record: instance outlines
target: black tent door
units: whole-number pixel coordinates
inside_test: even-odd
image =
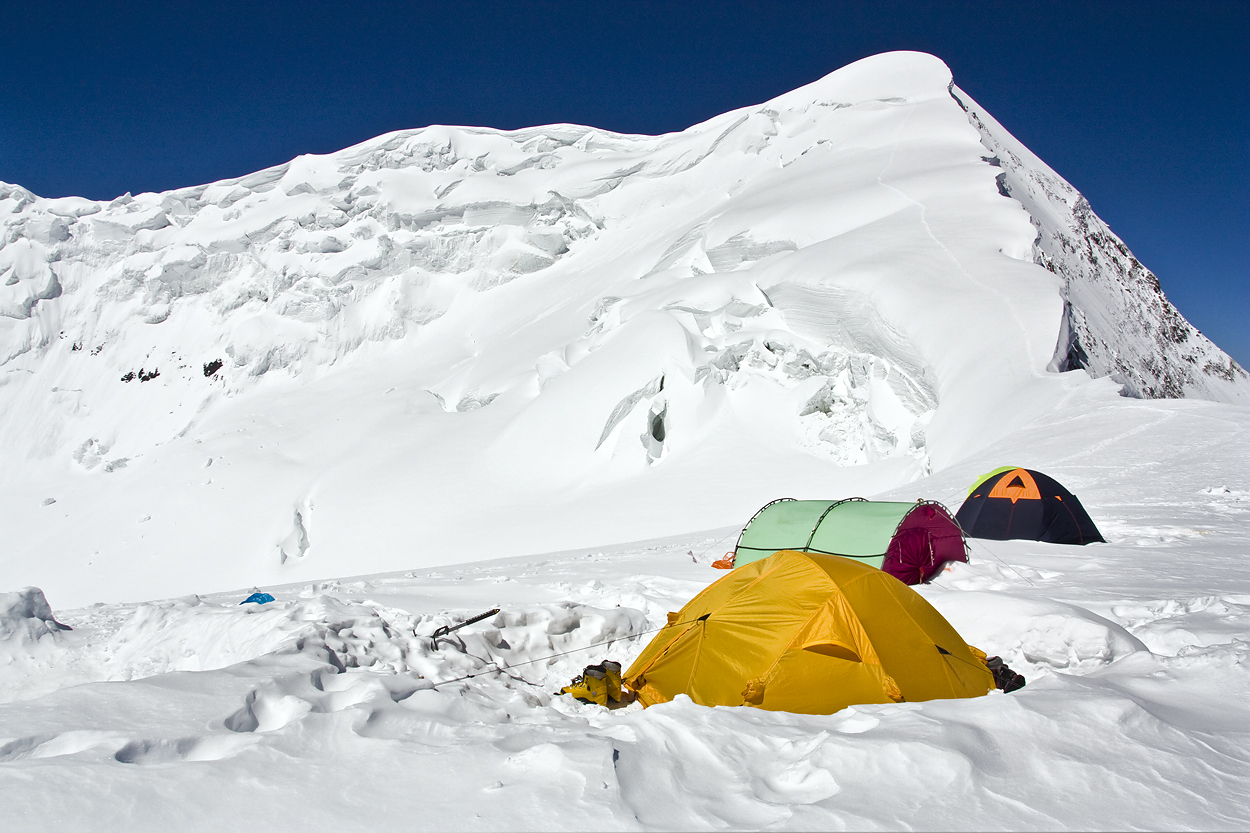
[[[1049,503],[1050,515],[1046,528],[1040,540],[1045,542],[1085,544],[1104,541],[1100,533],[1078,501],[1069,494],[1069,501],[1058,495],[1045,499]]]

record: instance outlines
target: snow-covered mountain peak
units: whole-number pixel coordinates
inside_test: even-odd
[[[1079,365],[1136,393],[1246,401],[1246,374],[1192,330],[1148,281],[1105,271],[1106,259],[1061,254],[1113,240],[1055,176],[952,86],[948,68],[932,55],[895,53],[866,59],[793,92],[665,136],[630,136],[566,124],[512,131],[438,126],[396,132],[332,154],[307,156],[236,180],[103,202],[41,199],[16,186],[0,185],[0,431],[7,457],[0,485],[9,504],[67,520],[37,524],[12,543],[16,563],[48,547],[66,584],[115,595],[131,592],[98,565],[147,564],[151,593],[406,566],[681,532],[729,524],[778,494],[876,493],[961,461],[1072,398],[1115,396],[1115,387],[1066,370]]]

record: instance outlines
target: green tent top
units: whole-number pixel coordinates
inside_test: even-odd
[[[763,558],[781,550],[839,555],[856,559],[881,569],[892,538],[904,519],[917,507],[917,503],[868,501],[860,497],[846,500],[802,500],[784,499],[772,502],[759,511],[746,526],[740,536],[735,551],[734,566],[741,566]]]
[[[1002,466],[977,477],[968,490],[967,496],[971,496],[976,489],[983,483],[994,476],[1004,472],[1015,470],[1018,466]]]

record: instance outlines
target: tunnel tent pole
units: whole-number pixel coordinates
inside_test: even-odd
[[[867,502],[867,499],[860,497],[851,497],[834,502],[820,515],[813,527],[808,540],[802,552],[810,552],[812,543],[817,532],[830,512],[839,506],[852,501],[860,501]]]
[[[769,508],[775,504],[788,501],[796,501],[794,498],[785,497],[773,500],[763,506],[749,519],[740,532],[734,547],[734,553],[736,557],[743,536],[747,530],[755,520]]]

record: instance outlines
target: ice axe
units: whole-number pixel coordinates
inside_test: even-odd
[[[435,630],[430,636],[434,643],[437,648],[437,641],[440,637],[444,637],[457,630],[497,614],[500,612],[500,608],[496,608],[474,616],[458,624],[450,626],[442,626]]]

